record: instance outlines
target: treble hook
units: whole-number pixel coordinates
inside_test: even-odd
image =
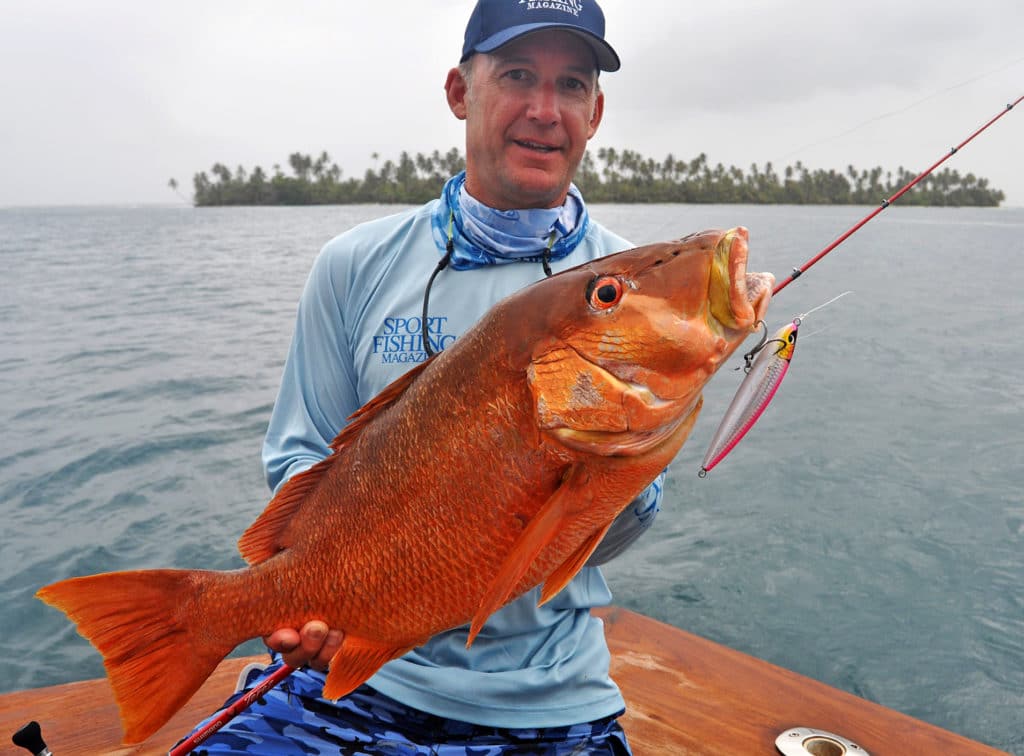
[[[780,348],[785,346],[786,342],[782,339],[778,338],[768,339],[767,323],[763,320],[759,320],[757,324],[765,330],[759,343],[749,351],[743,355],[744,361],[743,371],[748,375],[752,367],[753,362],[757,354],[761,351],[770,343],[776,342],[780,344]],[[800,318],[796,317],[793,322],[798,327],[800,323]],[[737,366],[736,370],[741,369]]]

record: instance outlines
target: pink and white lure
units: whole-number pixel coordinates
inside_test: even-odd
[[[698,474],[702,478],[729,454],[757,421],[774,397],[791,364],[802,319],[811,313],[828,305],[850,292],[844,293],[795,318],[778,330],[771,339],[767,339],[767,329],[761,342],[745,355],[745,367],[746,375],[712,438]]]
[[[780,328],[771,340],[765,339],[747,355],[746,375],[713,437],[704,458],[698,476],[703,477],[731,452],[759,418],[773,398],[790,365],[795,349],[801,318],[796,316],[793,321]]]

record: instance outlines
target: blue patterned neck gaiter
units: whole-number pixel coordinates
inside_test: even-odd
[[[432,220],[433,236],[441,254],[445,254],[449,238],[454,242],[450,265],[458,271],[487,265],[560,259],[571,253],[586,233],[589,218],[583,198],[575,185],[571,185],[563,206],[548,209],[496,210],[481,203],[469,195],[465,188],[465,171],[447,181]]]

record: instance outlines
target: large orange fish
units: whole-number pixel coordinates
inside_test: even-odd
[[[357,412],[334,442],[332,456],[288,482],[240,539],[239,549],[250,567],[236,571],[144,570],[72,578],[40,589],[38,597],[65,612],[103,655],[129,743],[145,740],[191,697],[223,658],[242,641],[317,618],[345,631],[344,643],[330,664],[323,695],[336,699],[357,687],[380,667],[443,630],[471,622],[470,644],[491,612],[541,582],[543,602],[553,597],[580,570],[618,513],[666,467],[683,444],[698,414],[703,386],[765,313],[774,279],[768,274],[746,274],[747,230],[696,233],[677,242],[648,245],[590,262],[532,285],[498,303],[452,346],[399,379]]]

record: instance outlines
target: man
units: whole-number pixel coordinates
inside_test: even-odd
[[[455,339],[499,299],[545,275],[632,246],[589,219],[585,203],[571,181],[588,143],[601,122],[605,98],[598,85],[599,70],[618,70],[618,56],[604,40],[604,16],[594,0],[542,3],[525,0],[479,0],[468,23],[460,66],[449,71],[445,88],[451,112],[466,124],[466,171],[448,181],[441,197],[421,208],[362,225],[329,242],[316,260],[299,305],[296,329],[264,446],[267,479],[272,489],[331,453],[329,445],[350,414],[408,369]],[[608,604],[612,598],[598,569],[589,565],[552,601],[540,608],[536,589],[493,614],[471,648],[465,649],[466,628],[441,633],[422,647],[386,665],[362,687],[336,703],[319,698],[327,663],[344,641],[343,632],[312,621],[300,630],[284,627],[265,640],[287,663],[300,668],[269,696],[202,746],[209,752],[466,754],[473,753],[630,753],[617,719],[625,704],[608,674],[609,656],[600,621],[590,616],[589,607]],[[651,523],[660,501],[660,479],[618,518],[589,564],[597,564],[619,553]]]

